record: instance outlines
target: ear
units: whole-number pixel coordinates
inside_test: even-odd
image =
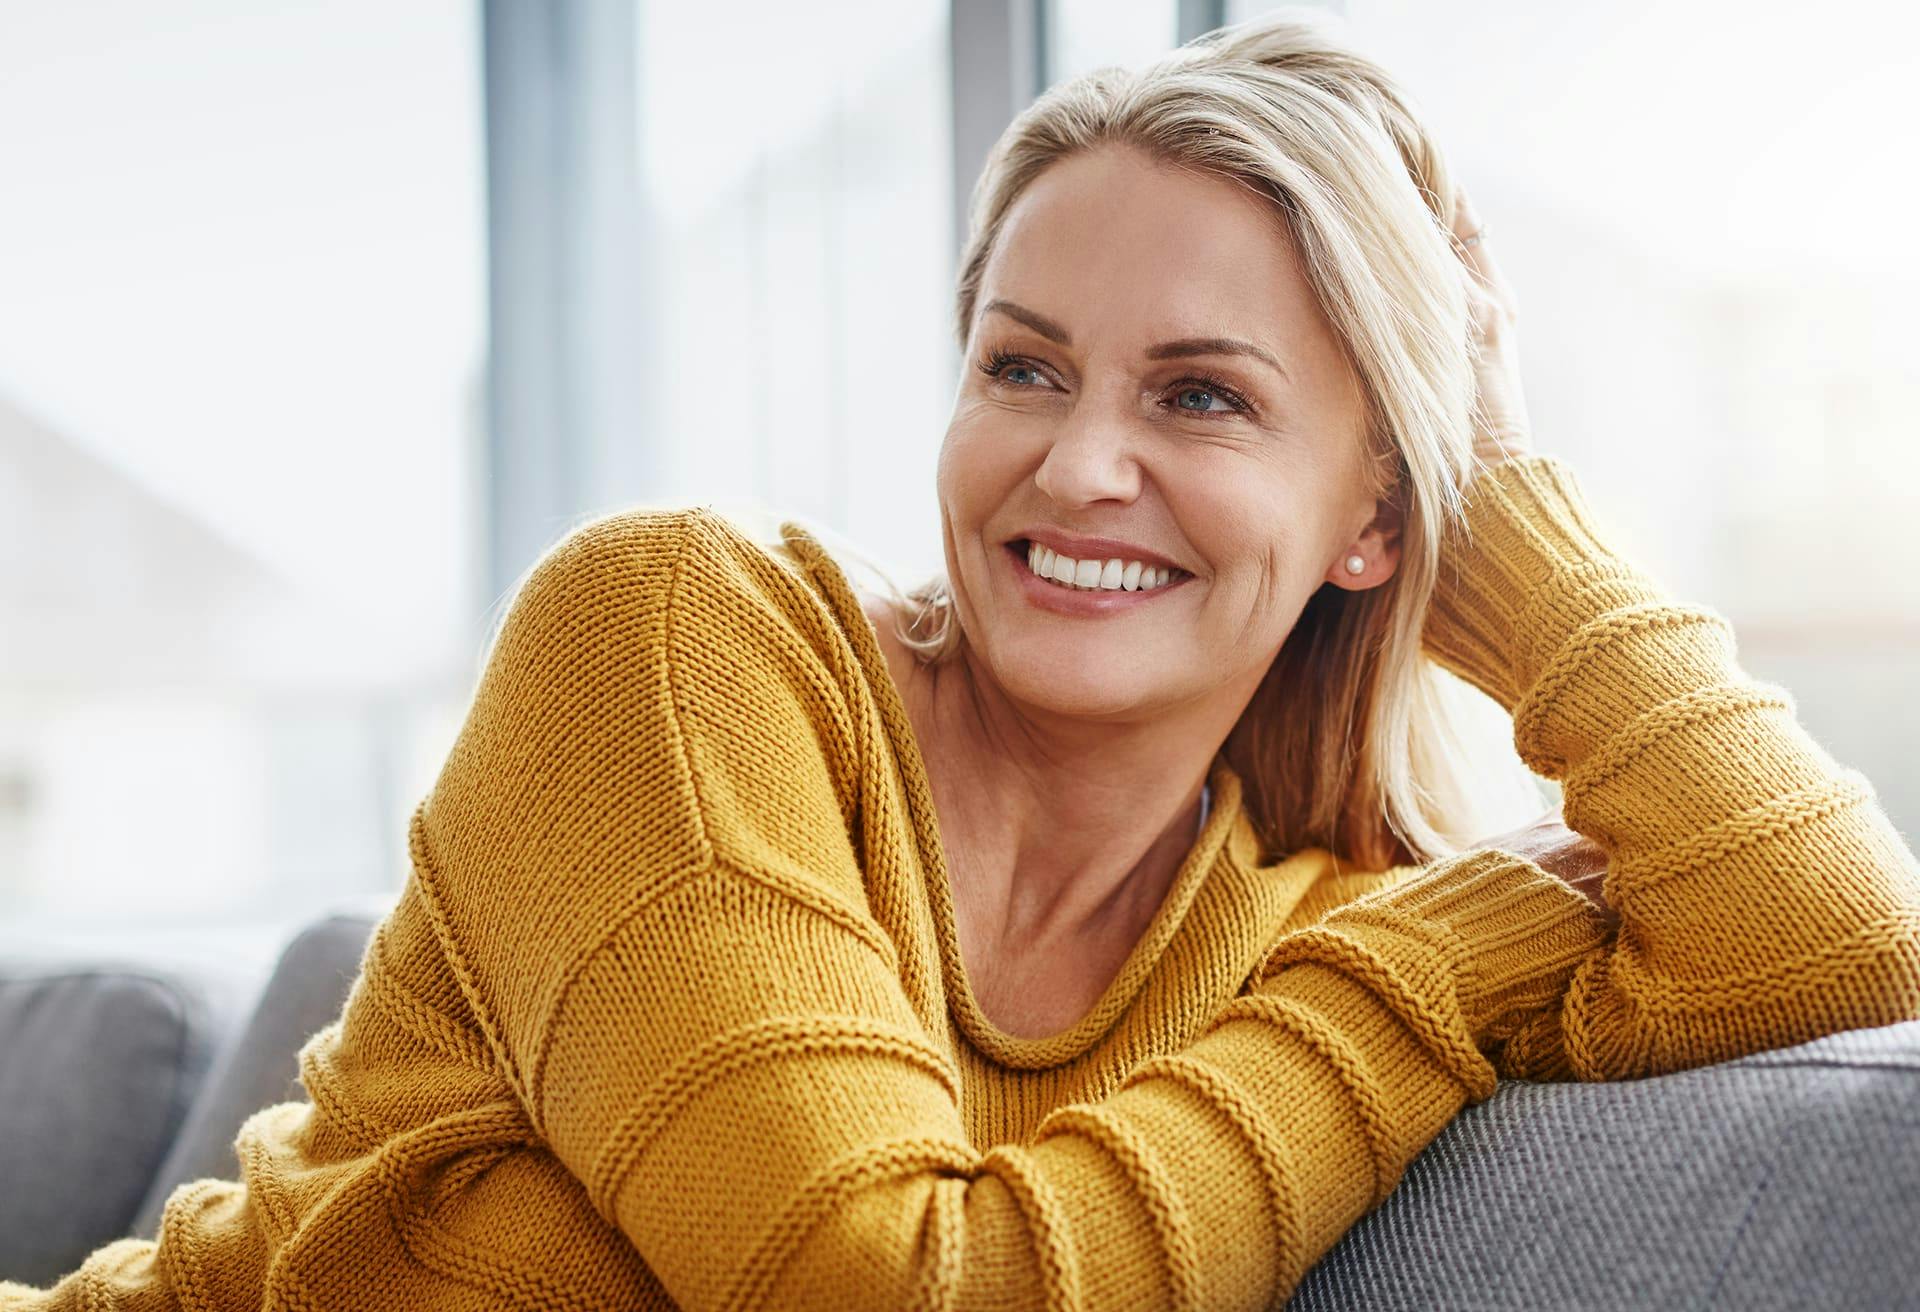
[[[1388,581],[1396,570],[1400,556],[1403,523],[1403,511],[1385,499],[1375,500],[1373,517],[1353,540],[1346,544],[1333,561],[1325,576],[1325,580],[1345,589],[1358,591],[1375,587]],[[1366,566],[1358,573],[1349,571],[1347,561],[1352,556],[1361,556]]]

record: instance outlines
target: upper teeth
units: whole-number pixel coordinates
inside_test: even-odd
[[[1085,589],[1128,590],[1146,590],[1167,585],[1175,571],[1167,567],[1151,567],[1140,561],[1126,561],[1118,558],[1078,560],[1064,556],[1037,542],[1029,542],[1028,567],[1038,576],[1067,586]]]

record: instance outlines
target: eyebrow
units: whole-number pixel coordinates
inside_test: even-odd
[[[1166,342],[1148,348],[1146,358],[1157,360],[1205,355],[1245,355],[1261,360],[1291,383],[1291,376],[1271,353],[1255,344],[1237,339],[1221,337],[1195,337]],[[989,301],[981,313],[999,312],[1021,323],[1057,344],[1071,347],[1071,336],[1057,323],[1027,308],[1003,298]]]

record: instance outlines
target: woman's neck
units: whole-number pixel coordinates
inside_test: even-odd
[[[1196,836],[1202,787],[1232,721],[1218,706],[1166,712],[1152,720],[1123,724],[1051,715],[1018,706],[962,652],[943,667],[926,668],[892,638],[889,661],[927,768],[952,884],[999,942],[1017,945],[1063,944],[1110,930],[1137,935],[1160,906]]]

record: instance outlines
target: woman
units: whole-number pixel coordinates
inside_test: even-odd
[[[543,557],[516,594],[455,747],[409,829],[414,875],[372,941],[344,1015],[302,1050],[310,1102],[259,1112],[238,1139],[242,1182],[198,1181],[173,1195],[158,1241],[111,1244],[50,1293],[7,1289],[0,1307],[1256,1308],[1275,1304],[1463,1106],[1489,1097],[1498,1077],[1626,1079],[1920,1015],[1920,868],[1857,773],[1838,767],[1801,729],[1784,692],[1746,679],[1720,616],[1676,603],[1612,548],[1563,461],[1529,453],[1507,293],[1476,219],[1386,75],[1298,17],[1231,27],[1137,75],[1105,71],[1053,90],[1009,128],[981,181],[958,306],[969,358],[937,475],[948,577],[910,599],[860,595],[813,535],[790,523],[767,545],[706,510],[631,511],[583,525]],[[1522,759],[1563,786],[1565,819],[1453,852],[1422,660],[1449,668],[1509,709]]]

